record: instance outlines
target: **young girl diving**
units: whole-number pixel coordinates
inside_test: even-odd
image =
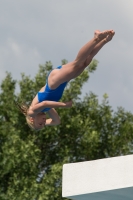
[[[68,108],[72,106],[72,101],[64,102],[59,102],[63,94],[65,87],[70,80],[75,78],[81,74],[85,68],[89,65],[93,58],[104,45],[112,39],[115,33],[113,30],[108,30],[101,32],[97,30],[97,31],[94,32],[94,37],[80,49],[75,60],[64,65],[58,67],[50,72],[47,78],[47,80],[46,85],[41,88],[32,101],[30,106],[28,107],[24,105],[20,105],[16,103],[21,112],[26,116],[26,120],[28,124],[31,128],[35,130],[39,130],[46,126],[56,125],[60,124],[60,119],[58,114],[55,108],[61,107],[64,108]],[[49,114],[49,119],[46,119],[45,111]]]

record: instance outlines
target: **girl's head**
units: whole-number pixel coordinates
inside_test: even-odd
[[[38,130],[42,129],[45,125],[46,121],[46,117],[45,113],[39,112],[41,113],[39,113],[35,116],[34,117],[30,117],[30,120],[36,130]]]
[[[30,128],[34,130],[40,130],[45,126],[46,120],[46,115],[43,113],[38,113],[36,116],[32,117],[31,117],[28,115],[27,114],[29,107],[25,104],[24,103],[20,105],[18,102],[15,102],[16,105],[19,110],[25,115],[27,123]]]

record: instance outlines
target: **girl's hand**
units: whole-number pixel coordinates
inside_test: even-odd
[[[72,102],[73,104],[72,100],[69,101],[64,103],[67,105],[64,107],[68,108],[72,107]]]

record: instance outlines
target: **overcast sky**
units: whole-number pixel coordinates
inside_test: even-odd
[[[94,30],[99,29],[99,30],[114,29],[116,33],[114,39],[103,48],[95,58],[99,61],[98,69],[91,76],[88,82],[83,89],[83,94],[87,93],[91,91],[98,95],[100,100],[105,92],[109,95],[109,101],[114,110],[116,110],[117,106],[122,106],[128,111],[133,112],[133,27],[132,23],[133,19],[133,0],[1,0],[0,3],[0,76],[0,82],[4,79],[6,70],[12,73],[13,78],[19,80],[21,72],[23,72],[28,75],[34,76],[38,70],[38,65],[50,60],[53,63],[54,67],[58,66],[64,58],[71,62],[74,59],[80,47],[93,37]]]

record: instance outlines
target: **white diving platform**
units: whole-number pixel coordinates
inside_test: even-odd
[[[62,193],[62,196],[73,200],[133,200],[133,155],[126,155],[128,156],[124,156],[109,158],[101,159],[92,161],[88,161],[76,163],[64,164],[63,167]]]

